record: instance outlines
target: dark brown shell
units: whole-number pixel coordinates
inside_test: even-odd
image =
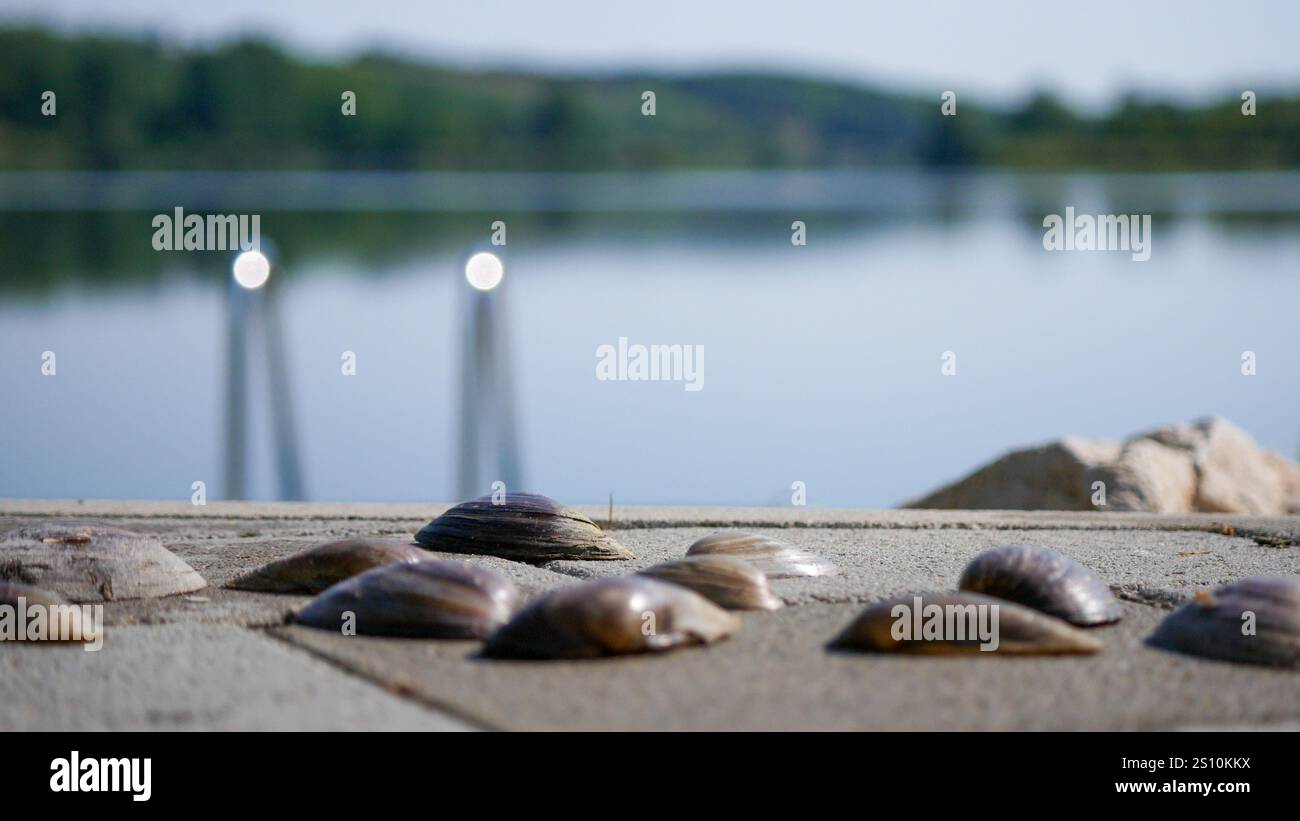
[[[1091,569],[1051,549],[1026,545],[1008,545],[983,552],[967,565],[958,584],[959,589],[984,594],[1024,605],[1080,626],[1100,625],[1119,621],[1121,614],[1119,603],[1103,580]]]
[[[490,496],[457,505],[432,521],[417,533],[416,542],[430,550],[448,552],[489,555],[536,564],[557,560],[625,560],[634,558],[632,553],[607,535],[590,519],[544,496],[521,493],[505,494],[501,504],[495,504]]]
[[[1181,606],[1163,620],[1148,641],[1154,646],[1192,655],[1221,660],[1279,667],[1300,668],[1300,575],[1278,575],[1249,577],[1220,587],[1213,591],[1200,591],[1192,601]],[[1247,614],[1253,614],[1253,636],[1243,632],[1250,620]]]
[[[485,656],[502,658],[567,659],[665,651],[684,646],[715,643],[735,633],[740,627],[739,619],[687,588],[641,576],[603,578],[561,588],[536,599],[490,638],[484,649]]]
[[[519,594],[514,585],[498,573],[480,565],[455,560],[431,560],[419,562],[390,564],[369,570],[333,585],[307,604],[294,618],[294,622],[323,629],[341,631],[349,620],[348,613],[358,635],[455,639],[483,639],[507,621],[518,605]]]
[[[1103,646],[1094,636],[1063,621],[1015,603],[969,592],[911,594],[892,598],[870,605],[831,643],[836,647],[885,653],[930,654],[1085,654],[1098,652]],[[945,615],[949,607],[963,608],[955,611],[954,626],[959,624],[966,628],[965,637],[955,632],[927,638],[923,627],[930,619],[929,608],[937,605]],[[971,606],[990,608],[984,627],[992,628],[992,614],[997,613],[996,648],[981,650],[981,641],[969,618],[970,613],[978,616],[979,610],[970,610]],[[919,605],[922,621],[922,637],[917,639],[915,616]],[[909,630],[906,634],[899,629],[905,623]]]
[[[783,602],[771,592],[765,574],[755,566],[743,560],[724,555],[705,555],[689,556],[638,571],[638,575],[645,575],[688,588],[727,610],[775,610],[783,607]]]
[[[0,579],[44,589],[75,602],[94,602],[158,597],[195,591],[207,585],[202,577],[184,561],[166,549],[158,538],[117,528],[79,522],[48,522],[14,529],[0,536]]]
[[[756,567],[769,578],[815,577],[835,573],[834,564],[822,558],[775,539],[740,531],[725,531],[712,534],[696,541],[687,549],[687,556],[706,555],[725,555],[744,560]]]
[[[0,581],[0,604],[17,608],[20,597],[28,613],[35,608],[45,608],[48,615],[48,608],[70,608],[59,612],[56,618],[46,618],[46,629],[54,628],[58,633],[49,640],[87,642],[96,640],[102,628],[82,607],[53,592],[13,582]]]
[[[227,587],[251,591],[281,593],[317,593],[338,582],[375,567],[401,562],[414,562],[431,558],[427,552],[412,544],[397,540],[363,539],[347,539],[314,546],[255,569],[228,582]]]

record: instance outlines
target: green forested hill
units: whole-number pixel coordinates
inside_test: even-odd
[[[856,85],[771,74],[627,75],[592,77],[461,70],[371,54],[338,63],[308,62],[270,43],[245,40],[209,50],[178,50],[161,41],[141,38],[57,35],[34,29],[0,29],[0,169],[268,169],[645,170],[672,168],[813,168],[896,165],[990,165],[1031,168],[1092,168],[1142,170],[1300,167],[1300,98],[1261,97],[1258,117],[1243,117],[1235,96],[1214,107],[1191,108],[1132,99],[1104,118],[1082,118],[1046,94],[1015,110],[984,109],[959,94],[958,117],[940,117],[939,99],[887,93]],[[357,93],[357,117],[342,117],[340,94],[347,89]],[[57,117],[41,116],[41,93],[49,89],[57,94]],[[657,117],[641,116],[641,91],[657,93]]]

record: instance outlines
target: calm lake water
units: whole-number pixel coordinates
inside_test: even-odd
[[[151,218],[180,204],[192,210],[256,212],[280,256],[271,286],[284,378],[268,381],[268,344],[255,325],[248,328],[246,497],[374,501],[454,500],[457,496],[463,347],[471,305],[462,266],[497,218],[507,221],[506,276],[494,308],[505,330],[522,486],[574,503],[689,504],[789,504],[792,482],[805,482],[810,506],[890,507],[955,478],[1006,449],[1071,434],[1109,438],[1210,414],[1227,415],[1268,447],[1295,456],[1299,436],[1300,176],[1287,174],[1186,177],[941,177],[817,174],[630,177],[369,176],[295,177],[83,177],[0,176],[0,454],[0,497],[189,499],[195,480],[220,499],[229,480],[229,254],[153,252]],[[1084,213],[1154,213],[1151,259],[1137,264],[1125,253],[1043,251],[1041,219],[1069,205]],[[595,350],[622,337],[631,343],[699,345],[704,349],[703,390],[690,393],[681,382],[599,381]],[[285,489],[279,468],[289,440],[295,445],[302,487]],[[498,407],[479,407],[486,434],[500,435]],[[790,222],[807,222],[808,245],[791,246]],[[1257,355],[1258,375],[1240,374],[1244,350]],[[943,352],[956,353],[957,375],[941,375]],[[342,374],[343,352],[356,353],[356,375]],[[286,429],[276,436],[272,399],[283,409]],[[56,354],[56,375],[41,374],[46,351]],[[480,473],[482,494],[497,475],[490,464]]]

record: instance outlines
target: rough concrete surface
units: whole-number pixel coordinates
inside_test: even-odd
[[[954,588],[966,563],[984,549],[1015,542],[1029,542],[1050,546],[1090,566],[1121,594],[1168,593],[1183,598],[1196,588],[1220,584],[1244,576],[1265,573],[1300,573],[1300,549],[1263,547],[1249,539],[1186,531],[1102,531],[1041,529],[1023,533],[1000,531],[950,530],[817,529],[783,530],[748,528],[753,532],[781,539],[832,560],[839,572],[827,577],[771,580],[772,589],[790,604],[815,602],[866,602],[909,591]],[[693,541],[714,531],[700,528],[668,528],[621,533],[620,537],[638,556],[629,563],[563,561],[546,564],[547,569],[580,577],[626,573],[683,555]]]
[[[634,507],[615,505],[613,523],[615,528],[651,528],[677,526],[726,527],[941,529],[1134,529],[1219,531],[1225,524],[1236,528],[1300,536],[1300,516],[1269,516],[1207,513],[1159,514],[1132,512],[913,510],[877,510],[765,507]],[[35,517],[76,518],[109,521],[173,520],[178,519],[225,520],[225,528],[252,528],[257,522],[307,521],[320,528],[334,527],[342,535],[357,532],[351,525],[361,524],[367,532],[379,535],[410,534],[452,506],[448,504],[382,504],[231,502],[214,501],[199,507],[184,501],[0,500],[0,516],[14,515],[28,521]],[[608,510],[605,506],[574,506],[605,528],[608,524]],[[327,530],[310,528],[305,535]]]
[[[1300,679],[1295,672],[1268,671],[1187,659],[1143,646],[1142,641],[1163,614],[1157,609],[1129,603],[1119,626],[1103,629],[1106,651],[1093,657],[1021,658],[889,657],[827,650],[824,645],[861,609],[855,605],[809,605],[771,613],[745,614],[743,628],[735,638],[710,648],[685,650],[673,654],[573,662],[511,662],[480,659],[473,643],[373,641],[362,644],[334,634],[293,626],[282,629],[287,638],[382,680],[392,677],[433,701],[456,705],[466,715],[489,726],[511,729],[820,730],[849,729],[929,730],[1072,729],[1153,729],[1222,722],[1266,722],[1300,715]]]
[[[108,626],[102,649],[90,653],[75,645],[0,644],[0,726],[5,730],[347,730],[466,729],[465,724],[390,694],[268,636],[225,625]]]
[[[1142,642],[1169,609],[1199,588],[1258,573],[1300,573],[1300,548],[1286,543],[1300,533],[1300,517],[932,511],[868,511],[695,508],[615,509],[618,538],[638,555],[633,562],[556,562],[539,567],[486,557],[467,557],[505,573],[529,596],[588,576],[623,573],[683,554],[693,540],[734,522],[834,560],[840,572],[820,579],[773,580],[774,589],[790,606],[773,613],[744,614],[741,633],[722,644],[661,655],[578,662],[505,662],[480,659],[474,642],[349,637],[285,623],[287,615],[310,597],[251,593],[220,587],[240,572],[314,544],[346,536],[409,536],[446,505],[336,505],[279,503],[39,502],[0,500],[0,530],[50,518],[89,520],[156,534],[209,581],[208,589],[166,599],[107,603],[107,633],[102,651],[21,643],[0,643],[0,729],[850,729],[1071,729],[1294,728],[1300,725],[1300,674],[1189,658],[1150,648]],[[870,600],[906,591],[951,589],[966,561],[985,548],[1016,541],[1050,545],[1096,569],[1124,601],[1125,620],[1098,632],[1107,646],[1098,656],[1067,658],[903,658],[827,651],[824,644]],[[586,511],[603,524],[605,511]]]

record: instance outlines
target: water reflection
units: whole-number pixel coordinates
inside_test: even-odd
[[[279,276],[242,281],[238,275],[240,255],[236,262],[236,275],[231,276],[228,287],[224,447],[224,499],[245,499],[247,486],[248,416],[250,409],[249,375],[255,362],[262,362],[266,384],[280,500],[301,500],[306,498],[298,449],[290,371],[278,304]]]
[[[467,265],[467,277],[474,287],[463,289],[464,308],[459,313],[462,318],[459,422],[456,440],[458,455],[457,486],[459,499],[475,498],[484,494],[479,471],[485,470],[491,484],[501,480],[509,491],[523,490],[516,423],[514,391],[510,365],[509,322],[505,305],[506,287],[500,275],[486,278],[472,267],[475,259],[489,252],[479,252]]]
[[[756,186],[769,199],[741,212],[703,206],[733,201],[737,191],[720,191],[693,209],[620,211],[598,198],[575,212],[269,211],[262,222],[280,244],[279,265],[261,294],[232,290],[229,257],[154,251],[148,210],[62,213],[0,210],[0,256],[8,260],[0,282],[1,496],[187,498],[194,479],[225,482],[228,497],[377,501],[445,501],[481,495],[497,480],[574,502],[679,503],[786,504],[792,480],[807,483],[810,505],[887,506],[921,494],[1009,448],[1070,434],[1113,437],[1211,413],[1226,414],[1274,451],[1294,450],[1300,363],[1292,354],[1300,236],[1300,174],[1222,179],[1086,177],[918,183],[929,194],[892,213],[887,179],[848,175],[831,193],[862,208],[791,213],[780,201],[814,203],[817,181],[794,176]],[[1041,214],[1071,205],[1098,213],[1157,210],[1152,260],[1136,265],[1125,255],[1044,253]],[[710,368],[707,390],[688,394],[675,384],[597,382],[592,352],[624,335],[642,343],[705,344]],[[466,283],[464,250],[484,240],[497,217],[510,221],[510,267],[502,286],[485,297]],[[793,218],[809,221],[810,245],[792,248],[788,229]],[[960,353],[960,375],[941,378],[938,356],[947,349]],[[36,366],[45,349],[59,352],[59,376],[42,378]],[[359,375],[339,377],[339,351],[359,352]],[[1244,378],[1238,368],[1244,349],[1260,354],[1259,376]],[[695,196],[663,183],[658,198]],[[992,193],[987,203],[970,202],[981,185]]]

